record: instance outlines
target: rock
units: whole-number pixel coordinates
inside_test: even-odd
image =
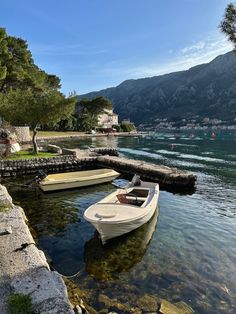
[[[4,186],[0,185],[0,212],[4,210],[2,209],[8,209],[12,208],[12,199],[8,193],[6,188]]]
[[[179,308],[182,309],[183,312],[182,313],[186,314],[190,314],[194,313],[194,311],[189,305],[182,301],[178,302],[174,304]]]
[[[82,310],[79,305],[76,305],[73,309],[75,313],[76,314],[82,314]]]
[[[153,296],[145,294],[144,296],[140,297],[137,301],[137,306],[144,311],[147,312],[151,313],[152,312],[156,313],[158,308],[158,303],[159,299],[155,296]]]
[[[194,313],[193,309],[190,307],[184,302],[179,302],[175,304],[173,304],[166,300],[162,300],[161,305],[159,311],[160,313],[165,314],[190,314]]]
[[[100,304],[101,305],[105,308],[106,308],[111,311],[116,311],[116,310],[120,313],[133,313],[132,309],[131,308],[128,304],[126,304],[118,303],[120,302],[116,299],[111,299],[107,296],[103,294],[100,294],[98,300]]]
[[[48,144],[47,147],[47,151],[53,153],[61,154],[62,152],[62,150],[59,146],[51,144]]]

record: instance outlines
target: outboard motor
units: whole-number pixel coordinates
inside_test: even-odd
[[[132,179],[131,181],[131,185],[134,186],[140,186],[141,184],[141,180],[139,175],[135,174]]]
[[[43,180],[43,179],[47,177],[47,173],[45,171],[41,170],[39,170],[37,176],[35,177],[35,181],[38,183]]]
[[[47,177],[47,173],[45,171],[41,170],[39,170],[36,176],[25,185],[29,185],[34,182],[38,183],[43,180],[43,179]]]

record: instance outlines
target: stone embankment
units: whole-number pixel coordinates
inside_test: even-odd
[[[161,188],[167,190],[190,191],[194,188],[197,178],[197,177],[188,171],[180,170],[161,165],[152,164],[147,162],[120,157],[118,157],[118,150],[111,148],[98,148],[94,149],[85,150],[75,149],[62,149],[62,154],[55,157],[45,158],[36,158],[24,160],[0,160],[0,177],[6,177],[18,175],[35,174],[40,170],[43,170],[47,173],[52,173],[90,169],[100,167],[111,168],[123,174],[133,175],[136,174],[140,175],[143,180],[158,182]],[[58,149],[60,148],[54,145],[53,149]]]
[[[35,312],[42,314],[74,313],[73,309],[68,300],[66,287],[60,275],[56,272],[50,271],[49,266],[46,260],[44,253],[37,248],[27,225],[27,221],[23,209],[14,205],[5,187],[0,184],[0,275],[0,314],[8,313],[7,308],[8,299],[12,292],[25,295],[30,295]]]
[[[49,173],[52,173],[77,170],[83,170],[87,168],[95,166],[95,158],[89,156],[78,158],[73,155],[60,155],[60,156],[44,158],[36,158],[20,160],[0,160],[0,177],[7,177],[19,175],[34,174],[38,172],[39,170],[43,170]]]
[[[181,190],[190,189],[190,190],[194,187],[197,177],[191,173],[187,171],[179,170],[176,168],[171,168],[166,166],[149,163],[143,161],[111,156],[98,156],[96,162],[97,166],[111,168],[119,172],[124,173],[131,175],[135,174],[140,175],[143,180],[158,182],[161,188],[169,190]]]

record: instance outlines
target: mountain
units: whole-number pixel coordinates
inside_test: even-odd
[[[236,56],[233,51],[217,57],[209,63],[194,66],[188,70],[147,78],[126,80],[116,87],[110,88],[95,92],[88,93],[80,97],[92,98],[98,96],[103,96],[112,101],[115,110],[119,115],[121,119],[128,118],[137,124],[142,123],[153,123],[158,118],[166,118],[169,120],[178,120],[179,118],[202,117],[216,118],[224,120],[231,120],[236,117]]]

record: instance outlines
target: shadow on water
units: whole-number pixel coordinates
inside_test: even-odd
[[[104,246],[102,245],[97,232],[95,232],[94,237],[85,243],[84,256],[86,270],[91,276],[97,280],[105,281],[118,279],[120,273],[123,272],[128,271],[137,263],[141,262],[151,240],[156,228],[159,211],[158,207],[151,220],[144,225],[128,234],[112,240]]]

